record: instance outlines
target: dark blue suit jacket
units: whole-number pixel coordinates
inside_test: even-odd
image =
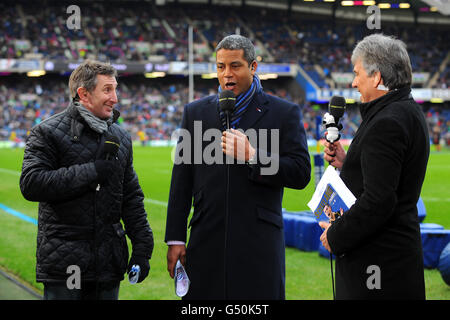
[[[282,212],[283,187],[302,189],[310,182],[311,167],[304,128],[301,119],[300,109],[297,105],[261,92],[255,94],[240,122],[239,127],[246,131],[252,127],[258,134],[267,130],[267,144],[264,138],[258,139],[256,147],[261,153],[279,159],[277,174],[269,175],[260,174],[264,166],[259,163],[254,165],[240,164],[197,164],[200,153],[210,150],[214,144],[224,160],[219,141],[202,141],[202,134],[209,129],[221,129],[221,124],[219,116],[217,95],[206,97],[185,106],[182,127],[191,133],[191,148],[195,149],[191,154],[191,160],[197,160],[194,164],[174,164],[169,199],[165,240],[187,241],[188,218],[193,198],[194,212],[189,224],[190,232],[186,258],[186,269],[191,281],[191,287],[186,299],[285,299],[285,251]],[[178,145],[177,153],[186,156],[181,150],[181,138]],[[194,122],[201,125],[201,130],[194,128]],[[202,133],[193,137],[196,130]],[[278,143],[278,149],[272,143]],[[270,140],[272,133],[274,140]]]

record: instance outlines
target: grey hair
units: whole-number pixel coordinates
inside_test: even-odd
[[[351,59],[353,65],[360,59],[365,70],[369,77],[375,72],[379,71],[383,80],[383,84],[390,90],[406,86],[410,86],[412,82],[412,69],[409,56],[407,52],[405,43],[393,36],[389,36],[382,34],[372,34],[359,41],[353,51]]]
[[[95,88],[97,84],[97,75],[104,75],[117,77],[117,72],[115,68],[109,64],[98,61],[88,59],[79,65],[71,74],[69,80],[69,88],[71,96],[73,99],[77,98],[77,89],[80,87],[84,87],[88,92],[92,92]]]
[[[254,46],[251,40],[241,35],[234,34],[224,37],[218,44],[215,50],[216,54],[220,49],[235,50],[244,50],[244,58],[248,63],[249,67],[252,62],[256,60],[256,54]]]

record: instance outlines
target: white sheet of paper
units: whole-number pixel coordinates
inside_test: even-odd
[[[339,195],[349,209],[355,202],[356,198],[353,194],[347,187],[340,177],[338,173],[330,164],[325,171],[321,179],[318,184],[316,189],[311,199],[307,205],[314,213],[317,208],[321,200],[326,188],[328,184],[331,184],[332,186]]]

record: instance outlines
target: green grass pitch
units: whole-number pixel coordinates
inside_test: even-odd
[[[171,159],[171,147],[146,147],[136,146],[134,150],[134,164],[146,198],[145,204],[149,221],[154,233],[155,247],[151,263],[150,276],[141,284],[131,285],[126,281],[121,282],[120,299],[178,299],[174,292],[173,280],[169,277],[166,267],[166,256],[167,248],[164,242],[165,222],[172,164]],[[11,215],[0,209],[0,266],[41,290],[43,285],[35,282],[35,272],[36,226]],[[318,252],[304,252],[291,248],[286,248],[286,298],[290,300],[315,299],[332,299],[331,281],[329,260],[318,256]],[[446,149],[438,153],[432,149],[425,180],[421,195],[427,210],[427,216],[424,222],[431,222],[443,225],[446,229],[450,229],[450,191],[450,150]],[[10,208],[37,219],[37,203],[27,202],[22,196],[19,189],[19,179],[23,156],[23,149],[0,149],[0,203]],[[290,211],[308,210],[307,203],[310,199],[314,190],[314,184],[312,180],[305,190],[285,189],[283,207]],[[450,299],[450,287],[444,283],[438,270],[425,270],[426,291],[427,299]],[[311,155],[316,148],[310,148]]]

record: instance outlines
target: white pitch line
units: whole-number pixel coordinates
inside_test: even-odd
[[[21,173],[21,171],[12,170],[3,168],[0,168],[0,173],[4,173],[20,177]],[[145,198],[144,201],[150,203],[162,206],[167,207],[167,202],[157,200],[149,198]]]
[[[149,198],[145,198],[144,201],[145,202],[154,204],[162,206],[167,207],[167,202],[163,202],[163,201],[156,200]]]
[[[445,198],[429,197],[422,197],[423,202],[424,201],[433,202],[450,202],[450,198]]]
[[[12,170],[3,168],[0,168],[0,172],[1,172],[13,175],[18,176],[20,177],[21,173],[21,171]]]
[[[423,201],[434,202],[450,202],[450,198],[427,197],[422,197]],[[144,201],[150,203],[161,206],[167,207],[167,202],[162,201],[149,198],[145,198]],[[20,176],[21,172],[21,171],[12,170],[3,168],[0,168],[0,172],[3,173],[10,174],[16,176]]]

